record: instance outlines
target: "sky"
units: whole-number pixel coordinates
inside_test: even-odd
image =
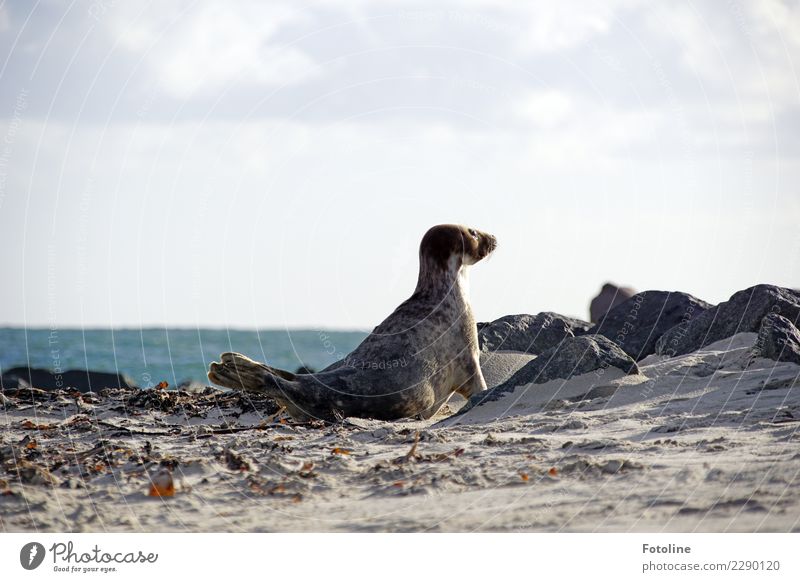
[[[412,293],[416,281],[419,239],[434,223],[462,223],[492,233],[500,243],[495,255],[471,269],[471,302],[479,322],[514,313],[556,312],[587,319],[589,301],[607,280],[645,290],[681,290],[713,303],[760,282],[800,288],[800,3],[775,0],[643,2],[504,2],[483,0],[405,1],[67,2],[18,0],[0,3],[0,325],[51,327],[148,326],[371,329]]]

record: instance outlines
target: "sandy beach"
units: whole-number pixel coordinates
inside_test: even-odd
[[[520,387],[498,399],[454,415],[465,400],[452,401],[430,421],[399,422],[347,419],[338,424],[294,423],[270,402],[210,388],[194,393],[165,390],[105,390],[95,395],[21,388],[4,392],[0,438],[0,529],[7,532],[32,531],[356,531],[715,531],[800,531],[800,365],[751,357],[756,333],[742,333],[676,358],[652,355],[639,362],[639,374],[626,375],[614,369]]]

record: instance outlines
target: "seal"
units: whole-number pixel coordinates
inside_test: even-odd
[[[314,374],[298,374],[275,368],[235,353],[223,353],[219,362],[211,362],[208,377],[216,385],[269,395],[284,406],[293,418],[301,420],[312,418],[334,421],[347,417],[372,418],[386,420],[405,418],[431,418],[455,392],[467,398],[487,388],[480,368],[477,330],[468,295],[469,268],[492,253],[497,245],[496,237],[475,229],[453,224],[432,226],[423,236],[419,250],[419,274],[416,289],[345,358]]]

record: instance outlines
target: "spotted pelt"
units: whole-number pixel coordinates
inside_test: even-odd
[[[493,252],[497,244],[494,236],[460,225],[439,225],[431,228],[423,237],[419,251],[420,265],[418,281],[415,292],[370,333],[357,348],[345,358],[314,374],[297,374],[271,367],[236,353],[222,353],[221,361],[212,363],[208,375],[210,381],[222,386],[268,394],[286,407],[292,416],[299,419],[315,418],[334,420],[344,417],[359,417],[389,420],[412,417],[429,418],[456,392],[468,398],[487,388],[480,368],[476,327],[468,296],[468,269]]]

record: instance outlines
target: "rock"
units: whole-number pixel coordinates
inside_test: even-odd
[[[507,381],[493,389],[477,394],[471,397],[464,411],[480,402],[496,400],[521,385],[544,383],[554,379],[569,379],[593,371],[614,367],[628,374],[639,374],[639,369],[635,362],[613,342],[601,335],[584,335],[565,339],[561,344],[546,351],[531,361],[511,376]]]
[[[655,352],[656,341],[666,332],[675,326],[689,322],[713,306],[687,293],[659,291],[645,291],[635,295],[608,311],[603,320],[588,331],[589,334],[601,334],[613,341],[629,355],[637,361]]]
[[[304,364],[302,364],[295,370],[295,374],[314,374],[315,370],[311,367]]]
[[[498,351],[494,352],[482,352],[480,355],[480,366],[488,388],[493,388],[503,383],[507,380],[515,373],[536,357],[534,355],[515,352]]]
[[[482,352],[507,351],[513,351],[537,355],[559,344],[563,339],[582,335],[591,327],[589,323],[550,312],[545,312],[535,315],[522,314],[516,315],[508,315],[488,323],[477,323],[478,331],[479,345]]]
[[[743,332],[759,332],[763,317],[771,313],[780,314],[796,325],[800,316],[800,293],[789,289],[771,285],[761,284],[738,292],[731,296],[729,300],[708,309],[689,322],[679,324],[664,333],[656,343],[656,353],[670,357],[689,353],[715,342]]]
[[[0,385],[4,390],[16,388],[23,382],[29,386],[45,390],[69,389],[69,388],[84,392],[92,391],[97,392],[104,388],[136,388],[135,384],[125,376],[120,374],[82,370],[70,370],[63,372],[52,372],[48,370],[24,367],[17,367],[6,371],[0,380]]]
[[[762,319],[758,337],[752,352],[754,357],[761,357],[777,361],[795,363],[800,365],[800,332],[790,320],[776,313],[770,313]]]
[[[610,282],[603,285],[600,292],[590,303],[590,321],[593,323],[599,323],[607,312],[632,297],[637,292],[633,289],[628,287],[619,287]]]

